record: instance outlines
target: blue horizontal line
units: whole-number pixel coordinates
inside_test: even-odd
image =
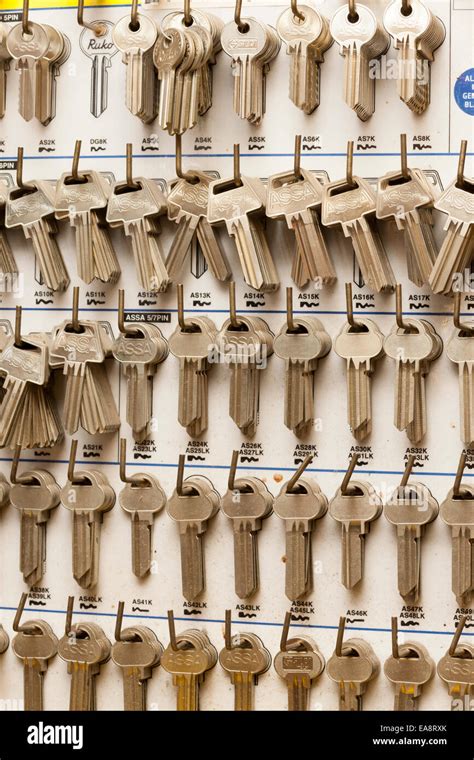
[[[124,312],[143,313],[152,313],[156,312],[169,313],[177,313],[177,308],[161,307],[157,306],[146,308],[126,308]],[[34,306],[32,307],[22,307],[22,311],[71,312],[71,307],[59,307],[53,306],[39,307]],[[311,313],[317,314],[336,315],[346,315],[346,310],[323,310],[317,309],[313,312],[294,309],[292,313],[311,316]],[[237,313],[247,313],[286,314],[286,309],[274,309],[274,310],[262,308],[254,309],[242,309],[238,308]],[[228,314],[228,309],[213,309],[207,308],[185,308],[184,311],[190,313],[223,313]],[[384,316],[395,316],[396,311],[374,311],[364,310],[354,315],[356,320],[358,315],[370,317],[371,315]],[[117,307],[79,307],[80,312],[84,311],[101,312],[118,312]],[[419,315],[430,316],[452,316],[452,311],[440,312],[424,311]],[[0,311],[15,311],[16,306],[0,306]],[[402,314],[408,316],[413,316],[415,311],[403,311]],[[471,312],[461,312],[461,316],[474,316]]]
[[[247,621],[239,619],[231,621],[236,625],[251,625],[283,628],[283,623],[257,620]],[[365,626],[358,626],[346,625],[344,630],[352,630],[383,633],[392,633],[392,628],[381,628]],[[327,630],[338,630],[338,625],[305,624],[292,622],[291,627]],[[116,613],[110,612],[74,610],[73,615],[88,616],[109,617],[116,618]],[[151,620],[161,620],[166,621],[169,619],[164,615],[141,615],[125,613],[123,618]],[[437,635],[453,636],[453,631],[443,631],[419,629],[410,629],[410,634]],[[204,618],[200,618],[194,622],[217,624],[225,623],[225,619]],[[41,613],[58,614],[66,615],[66,610],[59,610],[43,609]],[[0,610],[15,612],[18,610],[14,607],[0,606]],[[188,617],[184,617],[174,616],[175,621],[190,622]],[[38,613],[38,609],[25,607],[24,612]],[[469,632],[464,630],[461,636],[474,636],[474,632]]]
[[[232,153],[208,153],[204,154],[194,152],[190,153],[183,153],[183,157],[188,158],[232,158]],[[24,156],[24,160],[49,160],[53,159],[68,160],[73,160],[73,155],[65,155],[49,154],[47,155],[34,155]],[[294,158],[294,153],[241,153],[240,156],[258,158],[272,157]],[[105,153],[100,155],[94,154],[89,155],[81,154],[81,160],[96,159],[126,159],[126,154],[109,154]],[[426,156],[430,157],[435,156],[450,156],[459,157],[459,152],[430,152],[423,153],[414,153],[408,152],[407,155],[421,157]],[[141,154],[134,154],[132,158],[152,158],[175,159],[177,156],[173,153],[158,153],[145,155]],[[399,158],[400,153],[396,152],[356,153],[357,157],[395,157]],[[346,152],[320,152],[312,154],[305,154],[305,157],[341,157],[346,158]],[[17,161],[17,156],[15,155],[10,157],[0,156],[0,163],[3,161]],[[474,152],[468,152],[466,156],[473,156]]]
[[[239,470],[290,472],[295,472],[295,467],[245,465],[239,465]],[[134,461],[126,463],[126,467],[138,467],[142,468],[149,467],[177,468],[179,463],[145,462],[140,462]],[[362,469],[354,469],[354,474],[377,475],[403,475],[404,470],[378,470],[369,468]],[[231,465],[225,465],[201,463],[195,464],[186,462],[186,469],[206,469],[229,470]],[[309,472],[329,474],[344,474],[347,468],[319,468],[309,467],[304,471]],[[457,472],[436,472],[423,470],[420,474],[431,477],[437,476],[442,477],[454,477]],[[119,466],[119,461],[113,461],[93,460],[93,465]],[[70,463],[68,459],[53,459],[49,458],[44,460],[46,463],[62,464],[66,465]],[[20,459],[22,462],[35,463],[39,462],[38,458],[25,458]],[[87,466],[91,464],[90,460],[78,460],[75,465],[82,465]],[[0,461],[5,462],[12,462],[12,458],[8,457],[0,457]],[[465,471],[462,477],[474,477],[474,472],[470,473]]]

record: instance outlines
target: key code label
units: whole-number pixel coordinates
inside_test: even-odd
[[[454,88],[454,98],[456,103],[461,110],[468,115],[474,116],[474,68],[471,68],[464,71],[457,79]]]

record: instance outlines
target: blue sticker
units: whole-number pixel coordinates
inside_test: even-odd
[[[457,104],[462,111],[470,116],[474,116],[474,68],[470,68],[463,72],[457,79],[454,88],[454,97]]]

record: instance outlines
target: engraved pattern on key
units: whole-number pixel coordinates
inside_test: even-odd
[[[310,279],[314,279],[317,283],[332,284],[338,279],[320,227],[319,214],[321,208],[322,192],[322,185],[314,173],[300,168],[298,177],[294,172],[286,172],[273,175],[267,180],[266,213],[267,217],[275,219],[285,219],[288,227],[294,231],[298,250],[302,258]]]
[[[7,80],[6,73],[10,68],[11,55],[10,54],[7,47],[7,37],[10,30],[10,26],[4,22],[0,26],[0,118],[4,117],[6,105],[6,90]]]
[[[68,672],[71,678],[69,711],[96,711],[96,680],[100,672],[101,665],[110,659],[111,645],[101,628],[96,623],[81,622],[72,627],[71,631],[60,639],[58,646],[58,654],[68,665]]]
[[[269,248],[262,223],[259,217],[264,211],[265,190],[262,182],[259,178],[241,176],[237,184],[233,179],[215,180],[211,183],[209,189],[208,220],[210,224],[225,223],[229,236],[234,238],[245,282],[256,290],[267,292],[276,291],[280,284],[277,271]]]
[[[119,51],[112,39],[113,22],[101,20],[97,22],[104,31],[99,37],[93,29],[84,26],[79,39],[79,44],[82,51],[91,61],[90,104],[90,112],[95,118],[99,118],[105,111],[108,105],[108,71],[112,64],[112,58]]]
[[[461,328],[455,328],[446,346],[446,353],[448,357],[458,368],[460,419],[460,439],[469,448],[474,441],[474,380],[473,376],[474,356],[474,322],[470,321],[462,324]]]
[[[474,182],[464,177],[462,183],[454,180],[435,203],[434,207],[447,215],[444,227],[446,233],[430,277],[429,284],[434,293],[451,294],[457,278],[464,278],[466,269],[468,269],[473,256],[474,246]],[[465,289],[458,286],[457,289]]]
[[[106,219],[110,227],[123,227],[124,233],[130,239],[139,287],[149,292],[162,292],[168,287],[170,280],[164,261],[164,256],[160,240],[161,229],[159,217],[167,211],[167,201],[157,183],[144,177],[133,178],[133,187],[129,187],[125,182],[114,183],[108,203]]]
[[[353,177],[350,185],[346,178],[323,186],[321,218],[323,225],[330,227],[340,227],[345,237],[350,238],[361,271],[366,285],[377,292],[394,290],[396,283],[394,274],[388,257],[375,226],[376,197],[369,183],[360,177]]]
[[[30,239],[39,264],[41,278],[48,287],[55,291],[62,291],[68,288],[70,281],[56,238],[58,227],[54,217],[54,187],[44,181],[36,180],[28,184],[26,188],[14,188],[9,191],[6,203],[5,216],[5,227],[10,228],[21,227],[26,239]]]
[[[288,694],[288,711],[308,711],[310,695],[312,684],[323,672],[325,668],[325,660],[316,643],[312,638],[304,634],[299,634],[298,636],[287,640],[285,649],[280,651],[274,658],[274,667],[277,673],[286,683]]]
[[[264,646],[262,641],[254,634],[246,632],[240,632],[231,637],[230,648],[223,648],[219,654],[219,663],[223,669],[229,676],[234,688],[234,711],[250,711],[254,710],[255,692],[255,687],[260,676],[267,672],[271,665],[272,659],[270,654]]]
[[[188,630],[176,636],[176,651],[169,645],[163,654],[161,660],[161,666],[173,676],[173,683],[177,688],[177,711],[199,711],[199,691],[207,672],[214,667],[217,661],[217,652],[204,632]]]

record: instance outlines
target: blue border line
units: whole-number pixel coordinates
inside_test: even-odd
[[[257,154],[253,153],[240,153],[241,157],[258,158],[269,158],[280,157],[294,159],[294,153],[259,153]],[[231,158],[233,153],[209,153],[203,154],[194,152],[192,153],[183,153],[183,157],[188,158]],[[421,152],[408,152],[407,156],[428,157],[436,156],[453,157],[459,158],[459,152],[434,152],[430,151],[425,153]],[[32,155],[24,156],[24,160],[49,160],[53,159],[68,160],[72,161],[73,155],[55,155],[48,154],[47,156],[39,155]],[[118,154],[86,155],[81,153],[81,160],[96,159],[126,159],[126,154]],[[141,153],[133,155],[133,158],[151,158],[176,159],[175,153],[162,153],[146,154]],[[362,153],[354,153],[358,157],[395,157],[399,158],[399,153],[392,152]],[[319,152],[317,153],[305,154],[305,158],[311,157],[315,158],[324,157],[337,157],[346,158],[346,153],[336,152],[331,153]],[[3,161],[17,161],[17,156],[6,156],[0,155],[0,163]],[[466,156],[474,156],[474,152],[468,152]]]
[[[134,309],[126,308],[125,312],[141,313],[145,314],[150,313],[177,313],[177,308],[161,307],[157,303],[157,307],[142,308],[142,307]],[[311,312],[294,309],[294,313],[308,316],[315,315],[346,315],[346,310],[315,310]],[[44,307],[38,306],[29,307],[23,306],[21,311],[71,312],[71,307],[64,307],[48,306]],[[260,314],[264,313],[269,314],[286,314],[286,309],[267,309],[263,308],[253,309],[243,309],[237,308],[238,313]],[[355,314],[355,316],[364,316],[369,317],[373,315],[382,316],[396,316],[396,311],[374,311],[364,310]],[[228,314],[228,309],[213,309],[204,308],[185,308],[184,311],[190,313],[221,313]],[[117,307],[85,307],[79,306],[80,311],[105,312],[118,312]],[[452,317],[452,311],[440,312],[424,311],[418,317],[427,316]],[[16,306],[0,306],[0,311],[15,311]],[[402,311],[403,316],[418,316],[412,311]],[[461,316],[470,317],[474,316],[472,312],[461,312]]]
[[[246,465],[240,465],[239,469],[247,471],[289,472],[294,473],[296,467],[266,466]],[[126,467],[138,467],[143,468],[148,467],[177,468],[179,463],[141,462],[126,462]],[[404,470],[393,470],[359,469],[355,468],[354,473],[364,475],[403,475]],[[186,462],[186,469],[215,469],[229,471],[230,465],[222,465],[201,463],[195,464]],[[347,468],[319,468],[307,467],[306,472],[329,474],[345,474]],[[55,464],[69,464],[68,460],[45,458],[44,460],[22,457],[22,462],[35,463],[42,461]],[[440,472],[435,472],[422,470],[421,475],[431,477],[455,477],[456,471]],[[92,465],[119,466],[119,461],[111,461],[95,460]],[[76,465],[91,466],[91,461],[77,460]],[[0,457],[0,462],[13,462],[11,457]],[[464,472],[463,477],[474,477],[474,472]]]
[[[261,621],[257,620],[245,621],[238,618],[231,622],[236,625],[257,625],[261,626],[283,628],[283,623],[279,622]],[[304,624],[291,621],[291,627],[327,630],[338,630],[338,625]],[[381,628],[365,626],[358,627],[351,625],[345,625],[346,630],[386,633],[391,633],[391,628]],[[444,635],[452,637],[453,630],[442,631],[427,629],[411,629],[409,634],[438,635]],[[106,617],[116,618],[116,612],[110,612],[74,610],[74,615]],[[124,618],[150,620],[160,620],[167,621],[167,616],[163,615],[141,615],[124,613]],[[225,619],[204,618],[200,618],[194,622],[217,624],[223,624]],[[66,615],[66,610],[48,609],[43,609],[41,613],[57,614]],[[15,607],[0,606],[0,610],[15,612],[17,611]],[[190,622],[188,617],[184,617],[174,616],[175,621],[186,622]],[[25,607],[25,612],[38,613],[36,608]],[[464,630],[461,636],[474,636],[474,632]]]

